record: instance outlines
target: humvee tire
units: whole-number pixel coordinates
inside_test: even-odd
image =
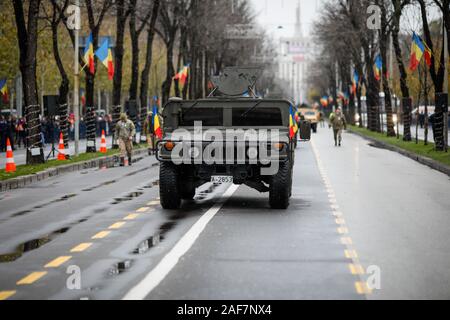
[[[176,167],[173,163],[166,162],[162,162],[160,168],[160,198],[161,206],[165,209],[170,210],[174,210],[180,208],[181,204],[181,199],[179,191],[178,171]]]
[[[289,205],[289,201],[291,192],[292,180],[291,173],[292,173],[290,161],[282,162],[280,164],[278,173],[271,178],[271,182],[269,188],[269,202],[272,209],[287,209]]]

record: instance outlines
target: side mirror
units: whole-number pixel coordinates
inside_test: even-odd
[[[299,124],[299,137],[301,141],[310,141],[311,139],[311,122],[305,120],[301,120]]]

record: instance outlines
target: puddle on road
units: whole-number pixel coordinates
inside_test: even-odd
[[[158,245],[163,240],[160,234],[155,235],[147,239],[140,243],[136,249],[134,249],[132,253],[136,255],[139,255],[147,253],[150,249]]]
[[[114,201],[110,204],[115,205],[116,205],[126,201],[130,201],[134,199],[135,198],[142,196],[144,193],[139,191],[137,192],[133,192],[129,194],[124,197],[118,198],[114,198]]]
[[[131,268],[133,264],[134,261],[132,260],[127,260],[116,263],[112,268],[109,269],[108,274],[110,276],[114,276],[119,275],[125,272]]]
[[[112,181],[108,181],[93,187],[88,188],[81,190],[84,192],[89,192],[101,187],[106,186],[113,184],[117,182],[117,180],[110,180]]]
[[[31,251],[35,250],[45,245],[53,240],[59,236],[67,232],[76,225],[80,224],[87,221],[89,219],[85,218],[75,222],[66,227],[56,230],[37,239],[30,240],[18,245],[15,251],[10,253],[0,255],[0,263],[7,263],[12,262],[20,258],[24,254]]]

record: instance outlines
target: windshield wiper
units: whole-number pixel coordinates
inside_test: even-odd
[[[253,106],[240,116],[240,118],[244,118],[245,117],[259,106],[263,101],[264,100],[261,100],[259,101]]]

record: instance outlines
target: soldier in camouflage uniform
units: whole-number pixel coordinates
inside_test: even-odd
[[[332,113],[330,117],[330,125],[333,129],[335,144],[335,146],[341,146],[342,142],[342,130],[347,128],[347,123],[345,117],[342,113],[341,109],[337,108],[335,113]]]
[[[117,137],[119,142],[119,146],[121,153],[121,166],[125,166],[127,161],[130,166],[132,164],[132,160],[133,138],[136,133],[135,126],[132,121],[130,121],[125,113],[121,113],[120,120],[117,124],[115,130],[115,137]],[[127,159],[125,158],[127,155]]]

